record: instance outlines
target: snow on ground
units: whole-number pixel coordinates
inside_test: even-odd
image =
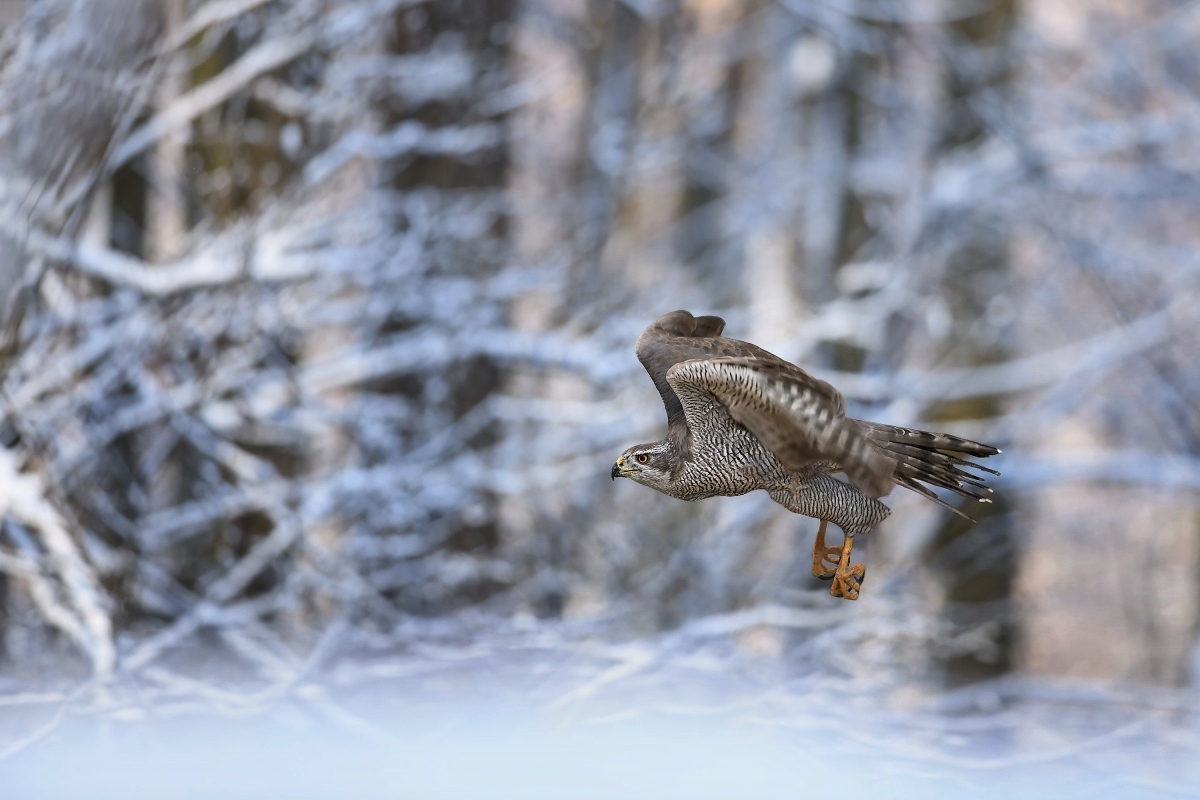
[[[62,693],[13,692],[3,697],[0,779],[6,800],[120,798],[623,798],[802,798],[810,796],[1136,798],[1200,796],[1200,707],[1194,694],[1003,681],[948,691],[799,670],[786,658],[756,657],[719,635],[685,647],[664,637],[614,644],[565,638],[552,628],[455,647],[417,643],[401,651],[336,657],[273,682],[251,676],[221,653],[184,652],[176,662],[114,683]]]

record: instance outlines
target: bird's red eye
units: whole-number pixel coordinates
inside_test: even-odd
[[[649,460],[649,456],[645,454],[640,454],[636,456],[637,463],[646,464]]]

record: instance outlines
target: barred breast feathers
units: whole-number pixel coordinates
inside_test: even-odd
[[[800,470],[816,461],[835,461],[864,495],[874,498],[886,495],[893,485],[894,461],[871,443],[855,423],[845,417],[844,400],[832,386],[781,360],[752,356],[690,360],[675,365],[667,371],[666,380],[678,394],[692,387],[712,395],[723,405],[733,419],[743,425],[789,470]]]

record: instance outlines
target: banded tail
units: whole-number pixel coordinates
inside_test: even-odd
[[[895,483],[920,494],[968,520],[973,519],[937,496],[930,486],[948,489],[958,495],[989,503],[992,490],[986,486],[984,476],[974,474],[967,470],[975,470],[998,476],[999,472],[968,460],[960,456],[982,458],[998,454],[1002,451],[992,446],[948,434],[927,432],[870,422],[858,421],[869,442],[888,454],[896,463],[893,479]]]

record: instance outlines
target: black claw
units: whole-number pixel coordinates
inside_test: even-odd
[[[831,572],[830,574],[823,574],[817,577],[819,580],[826,581],[831,581],[834,576]]]
[[[864,582],[865,583],[866,570],[864,566],[862,575],[859,577],[858,582],[860,588]]]

